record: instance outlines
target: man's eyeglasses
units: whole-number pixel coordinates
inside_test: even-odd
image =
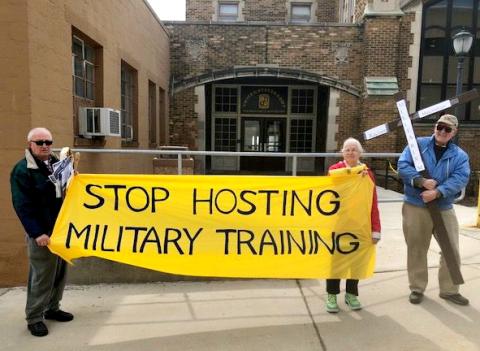
[[[51,140],[32,140],[30,141],[34,143],[38,146],[41,146],[45,144],[45,145],[49,146],[52,145],[53,141]]]
[[[446,133],[451,133],[453,129],[450,127],[443,125],[439,124],[436,126],[436,130],[439,131],[445,130]]]

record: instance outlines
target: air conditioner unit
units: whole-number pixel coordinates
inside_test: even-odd
[[[120,111],[109,108],[89,107],[81,107],[79,110],[79,134],[87,138],[91,138],[95,136],[114,136],[121,137],[121,116]]]

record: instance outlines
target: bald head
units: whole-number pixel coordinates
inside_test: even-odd
[[[28,146],[34,156],[41,160],[48,160],[50,156],[51,152],[51,146],[53,141],[51,132],[48,129],[41,127],[31,129],[27,136],[27,140]]]
[[[34,139],[39,133],[42,134],[48,134],[50,138],[51,141],[52,139],[52,135],[50,131],[46,128],[42,127],[37,127],[30,130],[27,136],[27,141],[31,141],[36,139]]]

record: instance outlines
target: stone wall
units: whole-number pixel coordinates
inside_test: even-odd
[[[194,88],[190,88],[176,94],[171,97],[171,104],[169,124],[170,136],[170,144],[178,146],[188,146],[189,149],[196,150],[197,146],[198,131],[196,125],[198,116],[194,109],[197,98],[194,92]]]
[[[245,0],[245,3],[243,11],[245,21],[264,21],[267,19],[272,22],[285,22],[287,19],[288,6],[288,2],[284,0]]]
[[[339,12],[340,0],[323,0],[317,1],[317,8],[316,15],[318,22],[339,22]]]
[[[215,10],[212,0],[186,0],[186,20],[189,21],[193,20],[198,21],[211,21],[213,17]]]

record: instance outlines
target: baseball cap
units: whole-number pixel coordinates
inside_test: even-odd
[[[448,114],[444,114],[446,115],[442,115],[438,120],[437,123],[442,123],[451,126],[456,127],[454,128],[458,127],[458,120],[454,115]]]

